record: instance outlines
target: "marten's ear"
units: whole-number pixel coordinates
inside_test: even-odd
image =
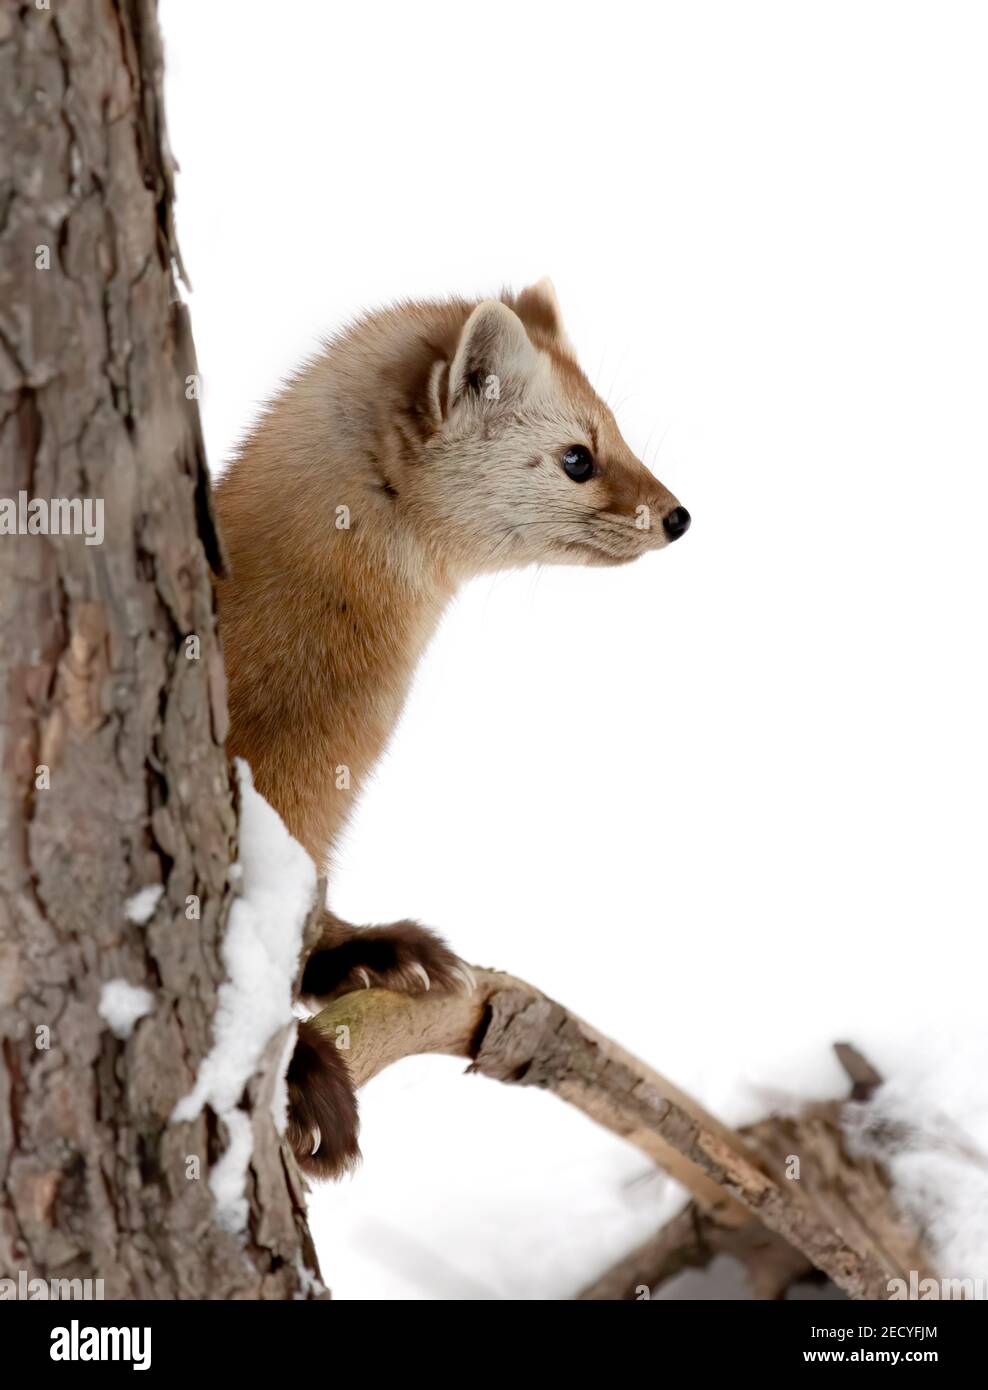
[[[532,344],[521,320],[507,305],[497,300],[484,300],[474,309],[464,325],[449,372],[446,400],[447,410],[468,394],[475,393],[481,400],[496,401],[517,394],[538,367],[538,353]]]
[[[526,327],[536,334],[541,334],[553,340],[560,350],[575,358],[575,352],[566,334],[559,302],[551,278],[547,276],[522,291],[515,299],[514,308]]]

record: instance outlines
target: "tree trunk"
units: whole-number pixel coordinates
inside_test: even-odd
[[[3,3],[0,35],[0,497],[105,499],[102,544],[74,535],[0,534],[0,626],[3,784],[0,810],[0,1276],[103,1279],[106,1298],[210,1298],[319,1296],[295,1168],[283,1155],[271,1115],[271,1079],[286,1039],[275,1039],[240,1104],[253,1129],[246,1231],[221,1229],[209,1180],[231,1137],[209,1108],[187,1125],[168,1122],[210,1048],[238,822],[225,754],[226,696],[209,570],[220,565],[198,418],[196,368],[186,312],[176,293],[171,165],[164,133],[158,30],[153,0],[79,0],[46,8]],[[149,1010],[129,1032],[103,991],[111,980],[149,992],[122,996]],[[144,888],[161,890],[136,906],[127,903]]]

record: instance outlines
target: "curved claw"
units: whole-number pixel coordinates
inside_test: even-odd
[[[476,992],[477,984],[476,977],[468,965],[462,963],[453,970],[454,976],[462,982],[465,992],[470,993]]]

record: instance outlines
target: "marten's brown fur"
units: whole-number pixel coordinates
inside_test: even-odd
[[[216,488],[217,509],[229,558],[229,574],[217,584],[230,690],[231,752],[250,762],[255,783],[320,867],[325,867],[357,795],[397,722],[415,666],[454,590],[472,574],[535,563],[622,564],[685,531],[689,516],[626,446],[611,412],[584,378],[565,336],[552,286],[545,280],[518,295],[477,302],[409,303],[369,315],[344,332],[293,378],[267,409]],[[466,987],[470,974],[436,935],[411,922],[357,929],[326,912],[324,935],[305,968],[302,993],[321,1000],[372,984],[409,991]],[[305,1169],[324,1177],[338,1172],[357,1156],[355,1101],[343,1058],[304,1023],[289,1074],[290,1139]],[[576,445],[593,458],[592,476],[573,482],[562,461]]]

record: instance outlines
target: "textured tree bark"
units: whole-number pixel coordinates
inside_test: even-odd
[[[282,1152],[271,1116],[270,1089],[285,1039],[276,1039],[241,1103],[254,1128],[246,1232],[219,1229],[209,1180],[229,1135],[208,1109],[193,1124],[168,1124],[210,1044],[238,823],[225,755],[226,696],[208,564],[220,566],[199,426],[192,336],[176,290],[171,163],[164,133],[157,23],[153,0],[55,0],[50,9],[4,2],[0,25],[0,496],[105,499],[103,544],[87,545],[82,536],[0,535],[0,627],[3,781],[0,811],[0,1275],[104,1279],[106,1297],[203,1298],[320,1296],[297,1176]],[[117,1037],[100,1013],[102,987],[117,979],[149,991],[151,1007],[128,1037]],[[128,919],[127,900],[149,885],[162,890],[145,926]]]

